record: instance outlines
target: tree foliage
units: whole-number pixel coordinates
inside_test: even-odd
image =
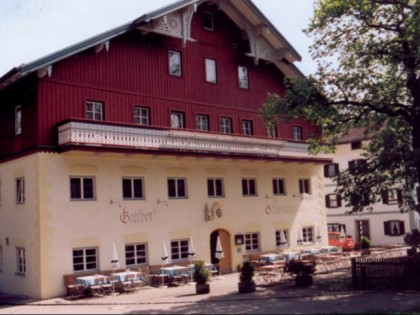
[[[318,65],[316,73],[306,78],[285,78],[285,95],[269,94],[262,109],[262,113],[268,123],[272,124],[299,117],[304,117],[322,128],[322,136],[311,140],[310,152],[315,154],[321,151],[334,152],[339,137],[347,134],[350,129],[361,127],[366,128],[366,135],[371,135],[371,140],[363,154],[367,162],[365,167],[354,174],[347,171],[341,173],[337,179],[337,189],[355,212],[369,209],[369,205],[379,200],[381,190],[402,185],[404,200],[400,206],[402,211],[413,209],[415,204],[411,193],[416,183],[420,181],[420,0],[318,0],[315,6],[314,15],[305,33],[315,39],[310,49],[312,56]]]

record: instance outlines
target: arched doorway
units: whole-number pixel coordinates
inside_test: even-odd
[[[210,241],[211,259],[211,263],[218,265],[220,262],[221,273],[232,273],[231,249],[230,234],[226,230],[220,229],[213,231],[210,235]],[[216,256],[216,251],[217,237],[220,236],[220,240],[223,251],[224,257],[220,261]]]

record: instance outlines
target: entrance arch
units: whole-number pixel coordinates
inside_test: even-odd
[[[210,235],[210,247],[211,263],[218,265],[222,273],[232,273],[231,243],[230,238],[230,233],[223,229],[219,229],[214,231]],[[219,262],[219,259],[215,257],[216,252],[217,238],[219,235],[220,240],[223,251],[224,256]]]

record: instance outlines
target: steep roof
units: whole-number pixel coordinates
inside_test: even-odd
[[[136,29],[150,31],[155,31],[152,26],[154,21],[165,20],[165,17],[178,11],[188,8],[193,8],[194,13],[198,5],[207,2],[218,4],[219,8],[241,29],[245,32],[253,43],[250,48],[251,52],[247,55],[255,59],[256,64],[260,59],[272,62],[285,74],[289,76],[303,76],[302,72],[292,63],[301,60],[301,57],[293,47],[254,4],[249,0],[181,0],[159,9],[143,15],[136,19],[125,24],[70,46],[29,63],[21,65],[12,69],[0,78],[0,90],[24,77],[29,74],[37,71],[45,73],[54,63],[85,50],[94,47],[99,47],[107,43],[112,39],[126,33]],[[271,48],[269,54],[261,54],[256,46],[268,44]],[[185,41],[192,41],[188,34],[184,33],[181,38]],[[173,36],[173,34],[165,34],[169,36]]]

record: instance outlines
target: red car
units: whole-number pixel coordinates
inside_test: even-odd
[[[354,240],[353,239],[350,235],[346,235],[344,239],[341,237],[341,233],[339,232],[328,232],[329,245],[332,246],[342,247],[343,250],[354,250],[355,246]]]

